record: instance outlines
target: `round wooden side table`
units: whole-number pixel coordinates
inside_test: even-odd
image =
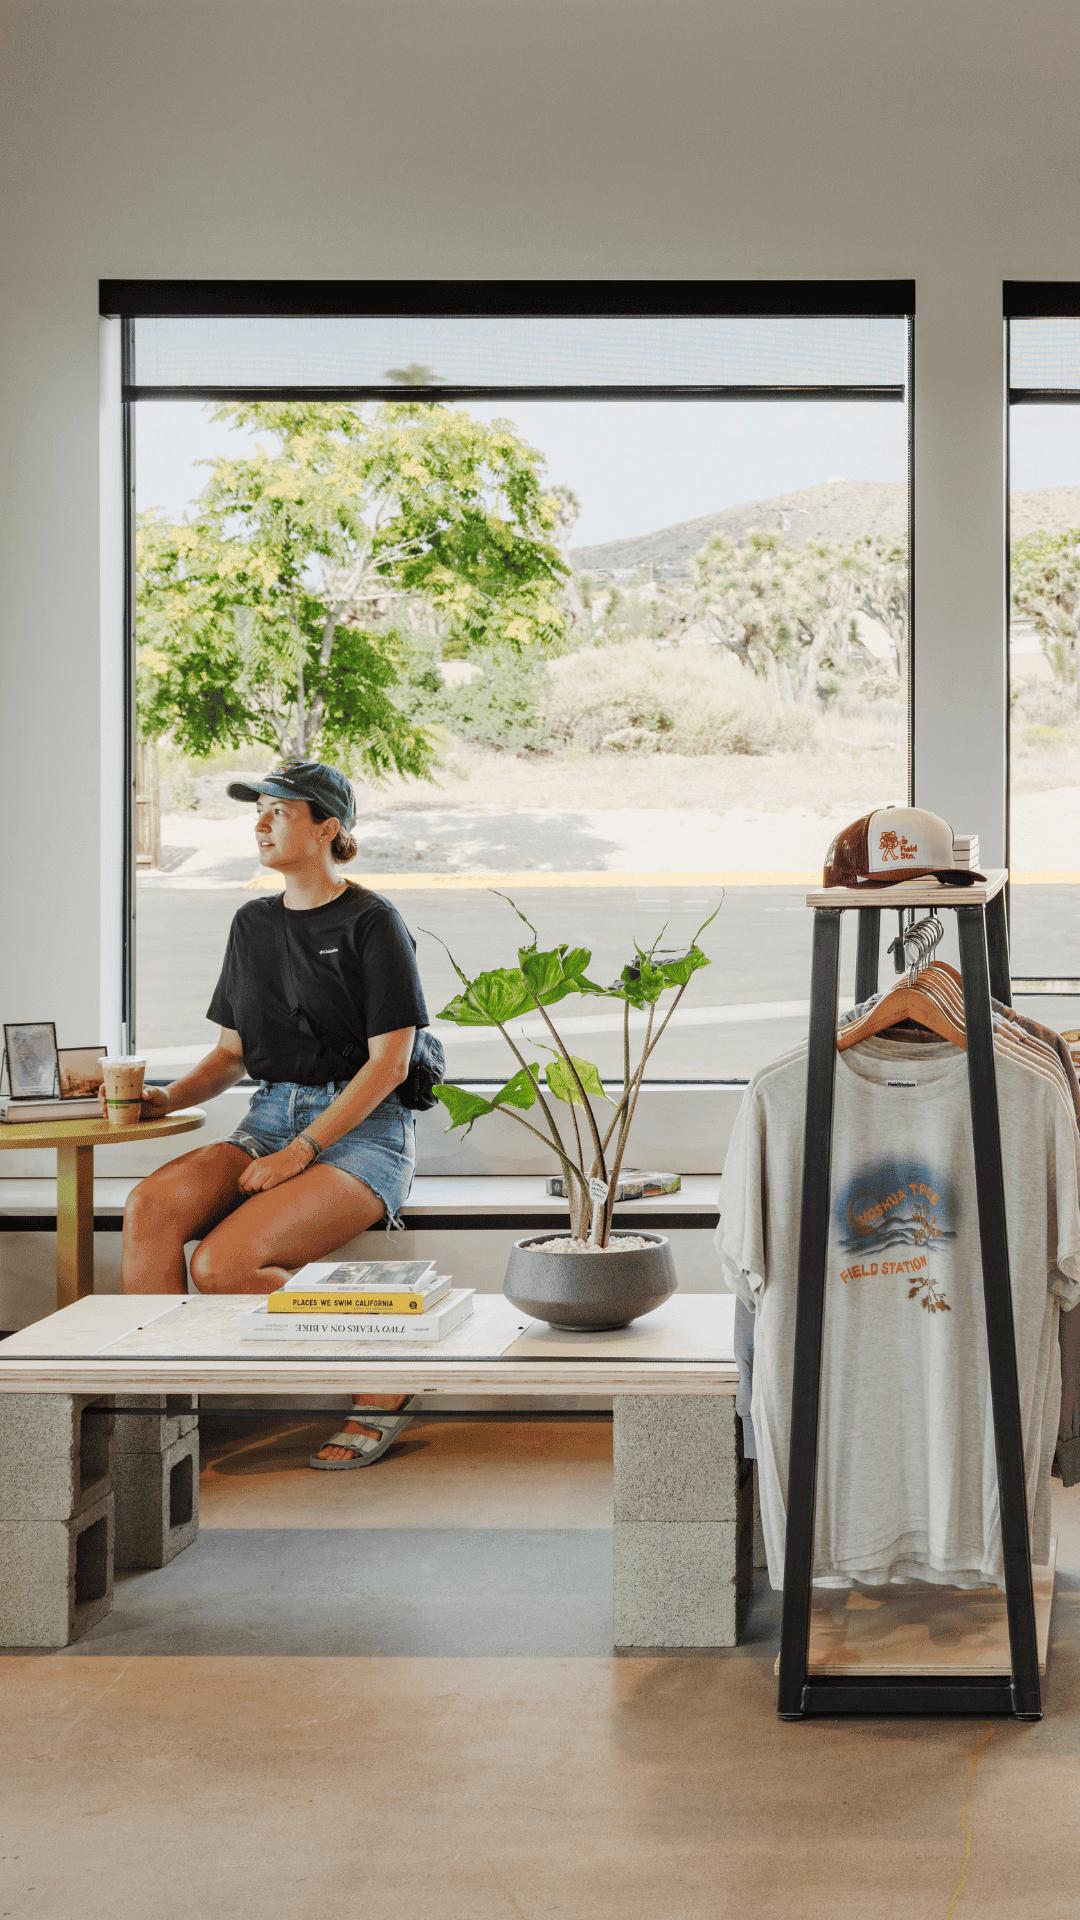
[[[57,1309],[94,1292],[94,1148],[179,1134],[203,1127],[206,1115],[199,1109],[186,1109],[162,1118],[114,1127],[105,1119],[80,1119],[0,1125],[0,1150],[53,1149],[57,1157]]]

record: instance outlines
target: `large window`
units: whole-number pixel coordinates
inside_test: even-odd
[[[512,959],[521,925],[493,889],[511,896],[544,940],[591,946],[595,978],[614,978],[638,943],[680,947],[722,900],[703,942],[714,964],[698,976],[653,1062],[654,1078],[742,1078],[806,1031],[810,928],[803,897],[838,826],[909,793],[910,289],[771,289],[772,312],[722,311],[724,290],[647,289],[562,290],[574,312],[507,313],[500,290],[472,290],[474,313],[279,314],[132,312],[125,373],[136,482],[138,707],[143,835],[137,890],[136,1032],[156,1077],[169,1078],[213,1040],[204,1016],[233,912],[264,881],[253,849],[253,811],[227,799],[228,779],[265,771],[283,751],[314,751],[349,768],[358,793],[360,855],[350,873],[393,898],[414,933],[433,1013],[457,987],[448,951],[468,973]],[[583,1001],[561,1023],[606,1076],[622,1070],[621,1019]],[[448,1027],[443,1034],[453,1076],[490,1077],[507,1069],[500,1036]]]
[[[1080,288],[1009,288],[1009,369],[1010,791],[1011,948],[1018,1003],[1048,1023],[1068,1031],[1080,1026],[1080,660]]]

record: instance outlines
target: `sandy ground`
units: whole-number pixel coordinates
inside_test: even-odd
[[[511,754],[459,751],[442,771],[437,784],[399,779],[358,791],[358,873],[497,873],[525,871],[639,873],[803,873],[819,868],[832,835],[864,810],[904,798],[907,760],[902,745],[867,746],[853,742],[835,744],[832,753],[706,759],[661,755],[630,759],[616,755],[521,758]],[[1018,753],[1013,760],[1012,861],[1014,871],[1072,871],[1080,867],[1080,761],[1070,753]],[[256,877],[252,809],[229,800],[223,790],[231,774],[200,779],[198,811],[167,814],[163,820],[163,877],[158,885],[236,885]],[[953,822],[959,831],[978,830],[978,822]]]

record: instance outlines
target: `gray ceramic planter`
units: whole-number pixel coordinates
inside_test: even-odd
[[[652,1245],[619,1253],[617,1236],[613,1236],[613,1247],[603,1254],[593,1255],[534,1251],[538,1244],[553,1237],[551,1230],[515,1242],[504,1279],[504,1294],[518,1309],[558,1327],[581,1331],[598,1331],[621,1327],[656,1308],[677,1289],[678,1280],[669,1240],[661,1234],[649,1235]]]

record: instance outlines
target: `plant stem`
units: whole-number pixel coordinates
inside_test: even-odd
[[[570,1106],[571,1116],[573,1124],[579,1164],[584,1168],[584,1158],[580,1130],[576,1110],[572,1100]]]
[[[582,1104],[587,1117],[596,1153],[599,1175],[606,1181],[607,1177],[603,1145],[591,1106],[573,1060],[538,996],[530,990],[530,994],[572,1075],[581,1097]],[[571,1111],[574,1112],[574,1104],[571,1100]]]
[[[675,997],[651,1043],[646,1038],[646,1049],[643,1060],[643,1065],[658,1044],[689,983],[685,981],[677,990]]]
[[[575,1237],[584,1237],[580,1230],[588,1205],[588,1182],[582,1167],[572,1161],[563,1145],[559,1131],[542,1089],[530,1066],[518,1049],[503,1022],[495,1022],[511,1051],[535,1088],[540,1106],[548,1123],[552,1141],[567,1185],[567,1197],[571,1212],[571,1228]],[[575,1177],[581,1191],[575,1220],[574,1187]],[[531,1128],[542,1139],[543,1135]]]
[[[566,1187],[566,1194],[570,1216],[571,1235],[575,1238],[586,1238],[588,1207],[587,1188],[580,1196],[575,1189],[572,1176],[580,1177],[578,1168],[567,1158],[559,1154],[559,1161]],[[547,1147],[550,1143],[543,1133],[512,1108],[504,1107],[501,1111],[524,1127]]]
[[[646,1063],[652,1049],[650,1045],[655,1009],[655,1002],[649,1009],[644,1049],[634,1080],[625,1126],[621,1132],[610,1182],[608,1197],[604,1207],[601,1243],[605,1248],[609,1241],[617,1182],[621,1169],[626,1140],[632,1125],[638,1097]]]
[[[672,1002],[654,1036],[652,1034],[655,1006],[650,1006],[645,1041],[641,1060],[635,1075],[632,1104],[626,1094],[609,1130],[608,1139],[617,1121],[622,1117],[608,1200],[605,1210],[605,1232],[609,1236],[611,1215],[614,1204],[614,1195],[622,1165],[626,1142],[632,1123],[645,1067],[657,1045],[688,984],[684,982],[678,989]]]

